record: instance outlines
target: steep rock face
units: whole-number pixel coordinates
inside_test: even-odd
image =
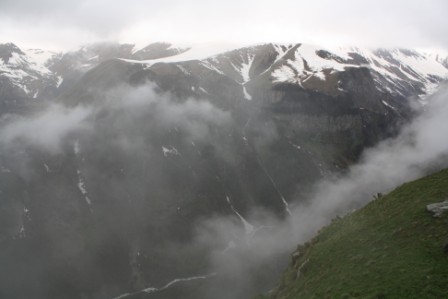
[[[289,206],[295,204],[314,182],[347,166],[358,158],[363,149],[394,133],[396,124],[410,117],[408,94],[419,97],[443,77],[440,63],[426,60],[433,73],[404,66],[403,60],[410,59],[414,62],[427,56],[394,51],[389,55],[352,49],[334,52],[306,45],[264,45],[239,49],[212,56],[190,56],[192,49],[178,49],[165,44],[155,44],[135,52],[131,45],[90,46],[78,51],[54,57],[47,68],[53,76],[61,76],[63,82],[54,94],[54,100],[65,106],[62,116],[71,120],[72,112],[84,111],[85,116],[73,130],[62,136],[54,149],[41,142],[40,127],[34,128],[36,138],[22,137],[10,140],[11,144],[2,144],[0,153],[2,210],[1,261],[3,268],[0,288],[7,297],[62,298],[108,298],[166,284],[176,278],[213,272],[213,266],[208,260],[213,254],[245,246],[245,237],[234,233],[213,244],[198,239],[197,230],[210,217],[228,216],[229,221],[246,229],[246,237],[267,229],[246,220],[253,209],[265,209],[281,217],[287,217]],[[267,280],[254,281],[254,288],[264,287]],[[20,90],[11,85],[2,85],[2,89]],[[128,296],[154,296],[144,292]],[[23,103],[27,108],[29,97],[25,93]],[[42,120],[40,113],[27,117]],[[219,272],[213,283],[220,283]],[[20,286],[33,282],[25,289]]]

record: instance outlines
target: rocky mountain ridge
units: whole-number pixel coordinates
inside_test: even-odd
[[[207,68],[220,75],[224,75],[240,85],[245,99],[251,99],[250,90],[257,87],[257,81],[269,81],[274,84],[295,84],[307,90],[318,90],[333,95],[343,92],[343,87],[335,74],[350,68],[368,68],[378,90],[406,97],[415,96],[423,96],[431,92],[448,74],[447,54],[404,49],[382,49],[372,50],[354,47],[328,48],[305,44],[265,44],[228,50],[224,46],[221,54],[216,48],[210,51],[208,45],[199,45],[188,47],[176,47],[168,43],[153,43],[139,50],[132,44],[95,44],[65,53],[57,53],[35,49],[23,51],[12,43],[1,45],[1,79],[13,89],[15,97],[32,99],[52,96],[42,90],[46,88],[58,89],[63,81],[72,79],[71,85],[85,72],[110,59],[120,59],[129,63],[140,63],[147,69],[158,63],[172,63],[178,67],[180,71],[192,71],[187,69],[180,69],[184,63],[199,60],[197,68]],[[72,73],[78,72],[77,77]]]

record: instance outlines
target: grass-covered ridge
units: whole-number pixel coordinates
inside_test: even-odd
[[[441,218],[434,218],[426,209],[426,205],[448,199],[448,169],[401,186],[389,194],[371,202],[364,208],[342,218],[334,220],[332,224],[322,229],[316,237],[293,253],[291,265],[284,274],[279,285],[267,298],[283,299],[290,298],[404,298],[408,299],[441,298],[448,298],[448,255],[443,248],[448,241],[448,211],[443,214]]]

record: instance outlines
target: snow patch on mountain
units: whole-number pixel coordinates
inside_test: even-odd
[[[175,147],[171,146],[167,147],[162,146],[162,150],[163,154],[165,157],[172,156],[176,156],[180,155],[178,151]]]
[[[61,83],[62,85],[63,80],[64,79],[60,76],[57,77],[56,87],[60,87]]]
[[[50,82],[56,75],[48,68],[48,62],[57,54],[53,52],[36,49],[29,49],[21,50],[13,44],[7,44],[1,46],[10,48],[10,52],[8,54],[7,59],[0,59],[0,77],[6,78],[11,84],[17,87],[27,95],[31,95],[35,99],[39,93],[39,82],[46,81]]]
[[[243,80],[243,83],[246,83],[251,80],[250,75],[250,71],[255,58],[255,55],[247,54],[247,55],[244,59],[243,57],[243,62],[239,70]]]
[[[374,50],[350,47],[325,48],[312,45],[301,44],[295,51],[291,57],[275,68],[271,74],[274,83],[291,83],[301,85],[312,77],[325,80],[324,69],[330,72],[341,72],[349,68],[358,68],[362,67],[370,69],[377,84],[378,89],[406,96],[405,91],[410,84],[423,84],[421,94],[428,94],[433,92],[440,82],[448,77],[448,66],[443,64],[443,54],[410,50],[399,49],[387,50],[382,49]],[[278,54],[285,56],[285,50]]]
[[[27,49],[23,51],[26,53],[29,62],[36,67],[36,69],[46,73],[48,74],[52,72],[47,67],[50,59],[54,58],[57,53],[50,51],[46,51],[39,49]]]
[[[242,47],[245,44],[219,43],[203,43],[189,46],[181,47],[179,48],[187,48],[189,49],[177,55],[157,59],[149,60],[144,60],[122,59],[121,60],[133,63],[138,63],[147,64],[151,65],[157,63],[169,63],[189,61],[196,60],[204,60],[208,58],[213,57],[226,52]]]

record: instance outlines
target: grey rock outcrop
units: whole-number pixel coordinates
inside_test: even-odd
[[[432,213],[433,217],[435,217],[437,218],[442,216],[444,212],[448,210],[448,200],[447,200],[440,202],[427,205],[426,208],[428,212]]]

